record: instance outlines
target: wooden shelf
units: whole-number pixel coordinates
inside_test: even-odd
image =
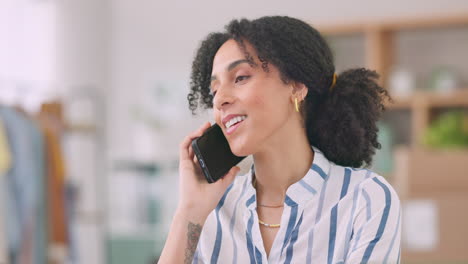
[[[406,18],[368,21],[363,21],[351,23],[320,25],[311,24],[327,37],[353,35],[358,34],[362,34],[365,40],[366,58],[365,56],[366,68],[377,71],[380,75],[379,83],[383,85],[387,83],[388,73],[394,62],[395,54],[395,33],[407,30],[411,30],[430,29],[452,27],[468,26],[468,13],[462,13],[460,14],[448,14],[435,17]]]
[[[468,13],[463,13],[459,14],[448,14],[436,17],[407,18],[409,17],[397,19],[372,21],[363,21],[352,23],[333,24],[323,25],[310,23],[315,27],[319,29],[321,33],[331,36],[336,35],[359,34],[365,33],[372,30],[389,31],[416,30],[414,29],[438,28],[456,26],[468,25]]]
[[[394,99],[394,103],[386,102],[385,106],[389,110],[411,110],[420,105],[420,102],[423,102],[425,106],[430,108],[461,107],[468,107],[468,88],[464,88],[453,92],[447,93],[420,91],[416,92],[412,95],[408,97],[401,98],[397,97],[391,97]]]

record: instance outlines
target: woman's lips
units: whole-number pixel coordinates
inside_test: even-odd
[[[226,134],[230,135],[235,132],[238,127],[245,121],[245,119],[235,124],[227,129],[226,130]]]

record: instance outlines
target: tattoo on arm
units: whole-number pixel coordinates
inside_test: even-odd
[[[187,247],[185,251],[185,259],[184,264],[188,264],[192,263],[193,258],[200,236],[202,230],[202,226],[199,224],[195,224],[191,222],[188,223],[187,240]]]

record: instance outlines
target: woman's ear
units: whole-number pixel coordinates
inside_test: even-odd
[[[298,82],[294,82],[293,85],[293,97],[297,98],[301,101],[304,100],[308,92],[308,88],[302,83]]]

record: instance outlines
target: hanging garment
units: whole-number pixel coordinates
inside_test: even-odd
[[[6,196],[6,186],[5,175],[0,174],[0,263],[3,263],[8,264],[9,262],[7,247],[7,241],[6,226],[6,222],[4,221],[4,217],[6,214],[6,202],[5,204]]]
[[[68,254],[68,231],[66,218],[65,195],[65,166],[61,143],[62,125],[60,121],[60,104],[44,104],[38,117],[43,132],[45,136],[47,167],[47,193],[49,226],[48,230],[49,240],[49,255],[51,263],[64,263]]]
[[[3,122],[3,121],[0,117],[0,175],[4,175],[11,166],[11,155],[7,136],[5,128]]]
[[[3,123],[2,119],[0,117],[0,263],[9,264],[8,258],[7,245],[6,224],[4,220],[4,216],[6,215],[6,194],[6,182],[5,178],[6,172],[10,169],[11,165],[11,157],[10,150],[6,133]]]
[[[7,203],[6,208],[7,212],[6,216],[7,236],[7,248],[10,260],[12,264],[21,263],[34,263],[41,264],[45,263],[45,256],[47,242],[45,228],[45,212],[44,190],[43,186],[44,180],[44,151],[42,134],[34,122],[29,118],[23,114],[11,108],[0,106],[0,116],[3,120],[11,152],[12,160],[11,168],[5,175]]]

